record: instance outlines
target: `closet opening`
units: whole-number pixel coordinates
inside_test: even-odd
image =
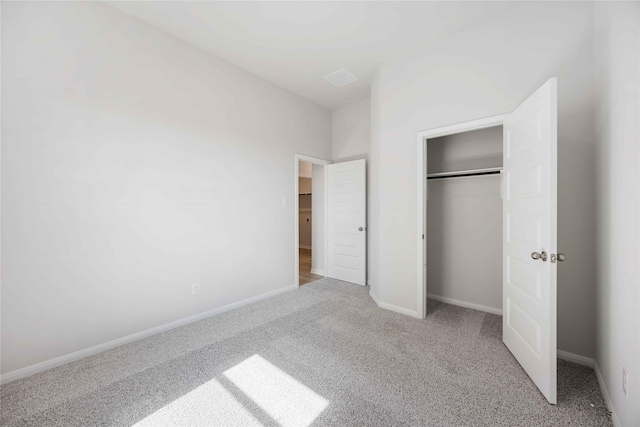
[[[418,180],[417,185],[417,310],[420,317],[427,318],[427,297],[435,310],[435,299],[465,307],[502,315],[502,340],[548,401],[554,405],[557,401],[557,264],[567,258],[557,248],[557,78],[550,78],[510,113],[418,132],[417,137]],[[501,169],[501,174],[490,173]]]
[[[502,200],[502,175],[503,143],[502,125],[433,138],[426,140],[426,261],[427,299],[479,310],[495,314],[502,314],[503,205]]]

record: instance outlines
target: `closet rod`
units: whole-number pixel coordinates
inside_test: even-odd
[[[502,168],[487,168],[489,169],[472,170],[466,171],[462,171],[443,173],[439,173],[427,175],[428,180],[440,179],[455,178],[463,177],[480,176],[500,174],[502,173]]]

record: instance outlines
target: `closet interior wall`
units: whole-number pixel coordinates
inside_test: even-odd
[[[496,313],[502,313],[503,206],[502,201],[502,173],[495,173],[490,175],[482,175],[431,179],[427,179],[427,298],[480,309]],[[436,173],[464,171],[502,167],[503,140],[502,126],[489,128],[427,140],[427,176]]]

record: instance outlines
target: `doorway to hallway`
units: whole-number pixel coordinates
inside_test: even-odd
[[[326,166],[331,162],[307,156],[296,154],[295,159],[295,187],[296,191],[295,208],[295,282],[299,286],[318,280],[326,276],[325,271],[326,245],[326,197],[325,180]]]
[[[299,248],[299,286],[321,279],[323,276],[311,273],[312,265],[312,250],[304,248]]]

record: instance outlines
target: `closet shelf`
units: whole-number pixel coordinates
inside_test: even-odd
[[[498,174],[502,173],[503,167],[493,167],[491,168],[475,169],[467,170],[446,172],[427,174],[427,179],[441,179],[458,177],[477,176],[491,175]]]

